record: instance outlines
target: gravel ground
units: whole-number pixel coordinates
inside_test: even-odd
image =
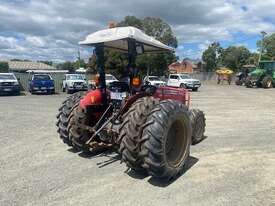
[[[36,95],[0,97],[0,205],[94,205],[189,205],[246,205],[275,205],[275,115],[274,111],[275,95],[275,89],[266,90],[262,89],[249,89],[241,87],[224,85],[207,85],[196,93],[192,93],[192,106],[200,108],[205,112],[207,119],[206,139],[198,145],[191,148],[191,158],[184,174],[174,181],[166,184],[149,177],[138,175],[131,172],[126,173],[126,166],[120,163],[115,154],[107,153],[95,156],[86,156],[71,151],[58,137],[55,126],[55,116],[60,103],[64,100],[65,95],[40,96]]]

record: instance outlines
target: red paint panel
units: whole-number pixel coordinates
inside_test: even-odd
[[[87,93],[85,97],[81,99],[79,106],[84,109],[86,106],[91,105],[101,104],[103,99],[101,91],[98,89],[94,90],[93,90]]]
[[[166,86],[167,87],[159,87],[156,91],[154,95],[155,98],[158,98],[162,100],[170,99],[179,101],[186,105],[187,106],[189,106],[190,102],[190,96],[188,90],[181,88],[170,87]]]

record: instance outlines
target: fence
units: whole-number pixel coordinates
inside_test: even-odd
[[[31,74],[25,73],[15,73],[16,76],[19,80],[20,85],[22,90],[28,91],[29,80],[31,76]],[[202,81],[213,81],[217,78],[215,73],[213,72],[204,72],[200,73],[196,73],[192,74],[192,77],[198,79]],[[55,88],[56,92],[61,92],[62,90],[62,82],[64,78],[64,74],[60,73],[51,73],[51,75],[55,83]],[[86,77],[87,81],[88,80],[93,78],[93,75],[91,74],[87,74]]]
[[[203,72],[199,73],[196,73],[192,74],[192,78],[199,79],[201,81],[213,81],[217,79],[216,73],[214,72]]]

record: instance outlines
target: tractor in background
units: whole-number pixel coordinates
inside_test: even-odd
[[[244,65],[241,70],[241,71],[236,74],[235,79],[236,77],[235,84],[238,86],[243,86],[245,83],[249,73],[255,70],[256,68],[256,66],[254,65]]]
[[[133,27],[118,27],[102,30],[89,35],[80,44],[94,47],[97,69],[99,75],[96,81],[96,89],[85,92],[79,92],[70,96],[62,103],[57,116],[57,122],[58,132],[63,142],[77,150],[86,152],[93,151],[103,148],[109,148],[114,150],[121,155],[122,161],[126,163],[128,167],[135,171],[139,171],[146,172],[152,176],[163,179],[171,179],[181,172],[189,157],[191,144],[196,144],[204,139],[205,123],[205,117],[203,112],[197,109],[189,109],[190,97],[188,90],[181,88],[175,88],[166,86],[160,87],[147,84],[142,84],[135,63],[137,55],[146,53],[163,52],[173,52],[174,49],[156,40],[152,37],[148,36],[138,29]],[[122,52],[128,57],[127,74],[122,80],[111,82],[107,88],[106,83],[104,64],[104,48],[114,49]]]
[[[260,61],[259,64],[259,66],[253,71],[249,73],[245,83],[246,87],[254,87],[254,86],[258,87],[267,88],[271,88],[275,86],[275,61]]]

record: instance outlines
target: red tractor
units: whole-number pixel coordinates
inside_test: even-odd
[[[135,67],[135,60],[138,54],[149,52],[172,52],[173,49],[148,36],[141,31],[133,27],[117,27],[96,32],[86,37],[85,41],[80,42],[81,45],[88,45],[94,47],[97,61],[97,70],[99,74],[99,83],[97,88],[86,93],[81,92],[71,95],[62,103],[57,116],[58,133],[63,141],[77,150],[84,151],[92,151],[101,148],[111,148],[121,155],[122,161],[126,163],[128,167],[135,171],[145,171],[149,174],[158,178],[169,179],[175,177],[183,168],[188,159],[190,151],[190,145],[198,143],[204,138],[205,124],[205,117],[203,112],[197,109],[193,109],[189,110],[190,96],[187,89],[168,87],[157,87],[150,85],[142,85],[137,77],[137,70]],[[106,87],[104,67],[104,48],[111,48],[125,52],[128,56],[128,77],[121,81],[113,82]]]

